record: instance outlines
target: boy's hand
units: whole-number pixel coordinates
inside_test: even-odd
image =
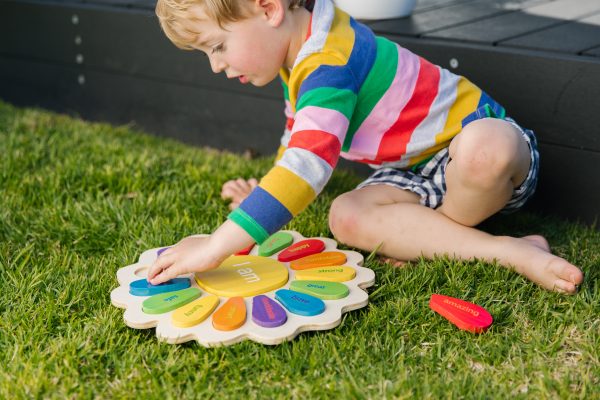
[[[148,280],[151,284],[156,285],[190,272],[198,272],[212,269],[218,267],[222,261],[227,257],[218,256],[211,248],[211,236],[207,237],[188,237],[182,240],[176,245],[164,251],[151,266],[148,273]]]
[[[231,203],[229,204],[229,208],[233,210],[238,207],[241,203],[259,183],[254,177],[248,180],[241,178],[237,178],[239,179],[227,181],[222,187],[221,197],[225,200],[231,199]]]
[[[182,274],[205,271],[216,268],[228,257],[254,243],[254,239],[244,230],[234,222],[227,220],[210,236],[200,237],[187,237],[174,246],[162,252],[149,269],[147,280],[154,285],[165,282]]]

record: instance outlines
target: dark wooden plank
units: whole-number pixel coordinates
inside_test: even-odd
[[[598,57],[600,57],[600,46],[585,50],[583,53],[583,55]]]
[[[48,4],[49,3],[76,4],[78,3],[90,5],[97,5],[104,6],[106,5],[115,7],[130,8],[137,8],[154,9],[156,4],[156,0],[26,0],[29,1]]]
[[[77,26],[72,23],[72,13],[55,11],[61,6],[57,6],[20,2],[6,1],[0,3],[0,54],[20,56],[29,56],[34,58],[52,60],[70,63],[76,63],[77,46],[74,40],[78,30]]]
[[[527,12],[529,10],[520,10],[496,16],[437,31],[429,34],[424,35],[423,37],[465,41],[493,45],[502,40],[504,40],[549,27],[564,23],[564,21],[556,18],[534,15]]]
[[[0,98],[20,106],[35,106],[76,115],[89,120],[110,122],[114,124],[133,123],[156,135],[171,137],[192,144],[239,151],[251,148],[263,154],[271,154],[277,149],[285,122],[282,99],[269,99],[185,85],[99,71],[85,71],[85,84],[80,84],[78,77],[82,74],[77,68],[59,64],[0,58]]]
[[[516,47],[557,52],[563,52],[573,54],[578,54],[587,49],[600,45],[600,13],[595,15],[565,24],[543,30],[516,38],[500,42],[500,46]],[[600,10],[600,1],[598,6]]]
[[[256,88],[251,85],[240,85],[238,81],[227,80],[225,74],[213,75],[208,60],[202,53],[179,50],[161,32],[157,19],[152,12],[146,10],[113,8],[100,8],[82,4],[35,3],[24,1],[7,1],[0,4],[0,54],[12,57],[33,59],[79,65],[80,68],[94,68],[113,72],[179,82],[263,97],[279,98],[282,88],[276,81],[265,88]],[[77,14],[77,24],[73,24],[72,17]],[[76,44],[76,38],[80,39],[80,44]]]
[[[375,22],[370,24],[371,28],[378,32],[389,34],[413,36],[419,36],[424,34],[476,20],[509,12],[515,8],[515,4],[523,5],[535,0],[476,0],[471,2],[457,4],[446,7],[435,9],[414,14],[409,18],[395,19]]]
[[[573,148],[600,152],[600,136],[597,131],[600,121],[596,100],[600,91],[600,63],[591,58],[570,56],[554,57],[544,54],[515,49],[507,49],[462,43],[421,39],[390,35],[389,38],[431,61],[454,72],[465,76],[484,90],[507,108],[507,112],[523,126],[534,130],[542,142]],[[458,68],[452,69],[449,64],[451,59],[458,61]]]
[[[125,7],[138,8],[150,10],[154,10],[156,4],[156,0],[83,0],[84,3],[93,4],[108,5],[120,7]]]
[[[600,178],[600,153],[581,150],[546,144],[541,144],[539,149],[540,153],[540,172],[538,185],[536,193],[529,208],[542,211],[549,214],[561,216],[573,220],[578,220],[588,223],[596,223],[600,221]],[[596,224],[596,228],[600,229],[600,224]]]
[[[413,13],[417,13],[435,8],[439,8],[459,3],[471,1],[472,0],[417,0],[414,11]]]

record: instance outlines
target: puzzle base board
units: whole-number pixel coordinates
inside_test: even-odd
[[[205,346],[230,345],[247,339],[266,344],[272,345],[291,340],[303,331],[331,329],[339,325],[343,313],[364,307],[368,304],[368,295],[364,289],[374,284],[375,276],[372,270],[362,267],[363,256],[355,251],[337,250],[337,242],[327,238],[310,238],[324,242],[323,252],[337,251],[344,254],[346,259],[343,265],[294,270],[290,266],[291,262],[278,262],[278,254],[284,252],[284,247],[267,257],[259,256],[260,246],[255,246],[247,256],[231,256],[219,268],[195,275],[189,274],[179,277],[191,279],[191,287],[201,290],[200,297],[177,309],[157,314],[150,314],[144,311],[144,302],[151,297],[130,294],[130,283],[147,277],[148,268],[158,256],[159,248],[145,251],[136,263],[117,270],[118,287],[111,292],[112,305],[125,309],[124,320],[129,327],[140,329],[156,327],[156,337],[169,343],[179,343],[194,340]],[[281,301],[291,296],[301,303],[305,299],[310,299],[311,295],[290,291],[293,282],[305,275],[309,270],[311,279],[320,275],[326,278],[321,281],[339,281],[348,288],[332,298],[316,299],[324,305],[323,310],[319,309],[317,315],[301,315],[302,311],[294,310],[291,304],[285,304]],[[285,309],[286,318],[282,324],[272,327],[259,318],[253,318],[259,310],[254,310],[254,300],[259,296],[265,296]],[[319,284],[312,285],[299,285],[297,281],[294,287],[312,288],[314,296],[319,296],[319,290],[332,290],[331,285]],[[295,231],[279,231],[292,237],[292,245],[306,239]],[[237,315],[236,323],[228,326],[222,324],[222,317],[228,313],[232,316]],[[269,316],[273,311],[267,307],[263,312]],[[245,318],[239,313],[245,308]]]

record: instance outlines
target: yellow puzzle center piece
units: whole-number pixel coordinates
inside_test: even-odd
[[[232,256],[227,259],[216,269],[204,272],[196,273],[196,280],[199,286],[208,292],[223,297],[231,297],[240,296],[244,297],[253,296],[271,291],[284,286],[288,280],[288,270],[279,262],[271,258],[255,256]]]
[[[215,309],[219,302],[219,298],[213,295],[209,295],[195,300],[192,302],[176,310],[172,315],[172,322],[175,326],[184,328],[193,326],[198,324],[205,320]]]

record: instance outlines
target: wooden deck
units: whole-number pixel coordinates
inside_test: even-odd
[[[206,58],[196,53],[179,51],[165,39],[153,14],[155,0],[64,0],[56,1],[0,0],[0,98],[18,105],[34,105],[91,119],[122,123],[134,122],[148,131],[196,144],[242,151],[249,146],[267,153],[276,149],[283,122],[280,86],[276,82],[263,89],[243,86],[211,73]],[[600,206],[600,0],[418,0],[417,8],[410,18],[367,22],[372,29],[437,64],[472,80],[505,106],[511,116],[524,126],[535,130],[540,142],[542,165],[539,189],[533,207],[551,213],[592,222],[598,217]]]

